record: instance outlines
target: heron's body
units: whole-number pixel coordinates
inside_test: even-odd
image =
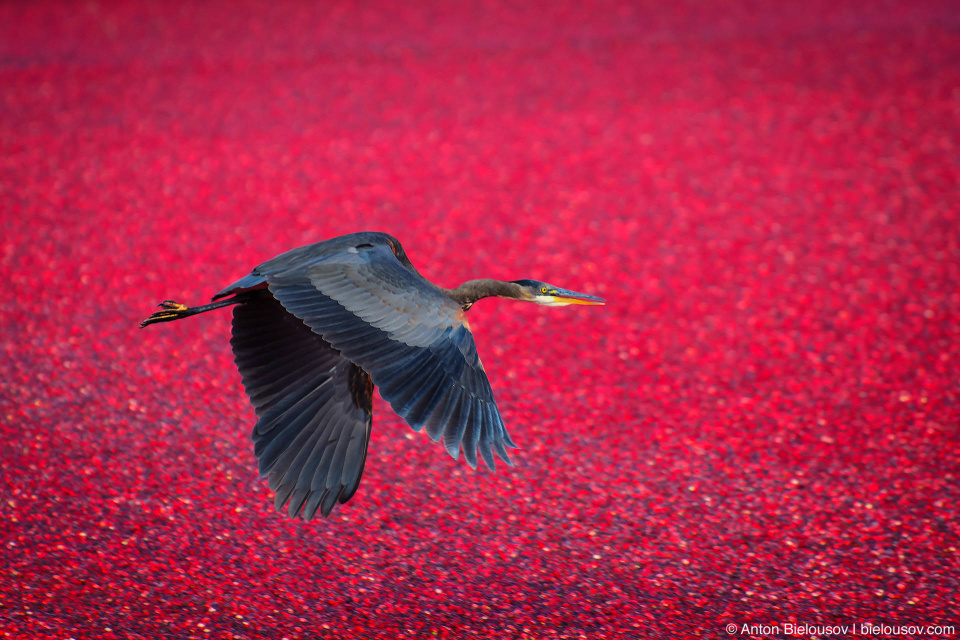
[[[288,514],[311,519],[317,511],[326,517],[337,503],[349,501],[359,486],[372,424],[373,387],[415,431],[425,429],[433,441],[441,440],[454,459],[462,449],[469,464],[475,468],[478,454],[493,469],[495,453],[509,464],[508,447],[515,447],[503,424],[464,313],[480,297],[499,296],[550,304],[602,304],[600,299],[556,288],[534,281],[472,280],[453,290],[442,289],[419,275],[397,240],[385,233],[361,232],[294,249],[257,266],[252,273],[216,294],[211,304],[191,308],[169,301],[143,325],[174,320],[235,303],[231,344],[241,376],[258,418],[252,434],[261,475],[268,476],[278,510],[289,501]]]

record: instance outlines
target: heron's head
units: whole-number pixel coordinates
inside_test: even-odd
[[[523,294],[523,299],[534,303],[550,306],[562,306],[574,304],[583,305],[605,305],[605,299],[557,287],[540,281],[525,279],[513,281],[513,283],[521,286]]]

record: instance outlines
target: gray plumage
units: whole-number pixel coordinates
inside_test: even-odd
[[[181,318],[235,303],[231,344],[244,386],[259,419],[253,429],[254,450],[262,477],[268,477],[278,511],[286,502],[289,515],[309,520],[318,512],[325,516],[354,495],[360,483],[372,424],[372,388],[378,387],[383,398],[416,431],[424,430],[456,459],[462,449],[469,466],[476,468],[478,456],[493,470],[495,455],[511,465],[507,449],[516,446],[508,434],[485,374],[464,312],[482,297],[497,296],[550,304],[601,304],[603,300],[533,281],[472,280],[453,290],[442,289],[420,276],[396,239],[382,232],[361,232],[290,250],[256,267],[252,273],[219,292],[210,304],[192,308],[169,301],[141,326]]]

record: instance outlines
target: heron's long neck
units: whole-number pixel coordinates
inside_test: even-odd
[[[446,290],[447,294],[462,306],[467,308],[479,299],[490,297],[501,297],[522,300],[522,286],[515,283],[490,279],[469,280],[454,289]]]

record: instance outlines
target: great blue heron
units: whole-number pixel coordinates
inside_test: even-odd
[[[279,512],[287,501],[289,516],[310,520],[318,510],[326,518],[337,503],[349,501],[359,486],[371,430],[373,387],[416,432],[424,428],[433,442],[442,439],[446,449],[456,460],[461,446],[468,464],[476,469],[478,452],[491,470],[495,467],[493,452],[510,465],[506,447],[516,447],[508,435],[483,368],[465,313],[478,299],[494,296],[553,306],[573,304],[600,305],[605,300],[532,280],[502,281],[486,279],[468,281],[453,290],[440,288],[419,274],[396,239],[384,232],[357,232],[295,249],[260,264],[248,275],[216,294],[210,304],[191,307],[168,300],[140,326],[172,321],[234,304],[231,344],[243,383],[258,418],[252,434],[261,477],[267,477]]]

